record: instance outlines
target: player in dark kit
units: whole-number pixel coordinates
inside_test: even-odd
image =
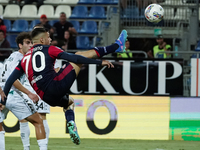
[[[66,119],[68,122],[67,124],[69,131],[71,139],[75,144],[80,144],[80,140],[74,121],[74,113],[70,106],[73,102],[73,99],[69,98],[67,94],[76,77],[79,73],[82,64],[98,64],[103,66],[114,67],[112,63],[108,61],[104,60],[100,60],[90,59],[91,58],[99,58],[107,54],[115,52],[123,52],[125,49],[125,42],[127,37],[127,33],[124,29],[121,33],[119,37],[114,44],[106,47],[96,47],[92,50],[87,51],[83,52],[78,52],[75,54],[68,53],[54,46],[49,46],[51,41],[49,34],[44,28],[36,28],[31,32],[32,38],[33,44],[34,44],[33,48],[28,51],[19,64],[13,72],[7,81],[4,90],[6,97],[14,81],[17,79],[25,72],[31,85],[40,97],[42,99],[47,103],[52,106],[59,106],[67,109],[65,113]],[[54,63],[57,58],[62,59],[69,61],[70,62],[65,63],[58,73],[55,72],[54,67]],[[6,98],[2,98],[5,104]]]

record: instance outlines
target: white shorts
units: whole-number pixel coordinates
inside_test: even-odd
[[[34,106],[33,102],[27,99],[22,97],[18,94],[15,91],[14,94],[8,94],[8,97],[6,103],[6,107],[19,119],[17,120],[21,120],[27,118],[29,116],[30,116],[36,112],[35,106]]]
[[[35,107],[37,112],[39,113],[43,113],[50,114],[50,105],[47,104],[47,103],[40,99],[36,104],[35,102]]]

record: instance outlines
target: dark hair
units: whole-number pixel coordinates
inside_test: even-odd
[[[60,12],[60,16],[61,14],[65,14],[66,16],[66,13],[64,12]]]
[[[69,33],[69,41],[73,40],[74,38],[72,34],[69,30],[65,30],[64,33],[67,32]],[[64,37],[64,41],[67,42],[67,41]]]
[[[36,28],[32,30],[31,35],[32,39],[41,33],[45,33],[49,31],[48,30],[42,27],[40,28]]]
[[[0,31],[1,32],[4,34],[4,32],[5,31],[1,30]]]
[[[0,25],[4,25],[4,20],[0,19],[2,20],[0,23]]]
[[[23,32],[19,33],[19,34],[16,38],[16,42],[19,48],[19,44],[20,44],[24,45],[23,44],[24,39],[28,39],[31,40],[31,36],[29,32]]]

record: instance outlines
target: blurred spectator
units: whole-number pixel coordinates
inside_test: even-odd
[[[5,55],[9,56],[10,52],[11,51],[6,51],[1,48],[10,48],[10,44],[7,40],[6,38],[5,40],[5,35],[3,30],[0,30],[0,56],[5,56]]]
[[[64,34],[64,45],[62,47],[63,50],[66,51],[69,49],[73,49],[71,50],[78,48],[76,46],[76,42],[74,38],[70,32],[66,30]]]
[[[157,52],[162,52],[171,51],[171,46],[165,42],[162,35],[158,35],[156,41],[156,42],[159,44],[153,47],[153,53],[151,50],[147,53],[150,58],[171,58],[171,54],[169,53],[159,53]]]
[[[0,30],[0,48],[10,48],[10,44],[7,40],[6,38],[5,40],[5,35],[3,30]]]
[[[76,29],[75,29],[71,23],[67,21],[67,18],[65,13],[63,12],[60,13],[60,17],[59,19],[60,21],[55,23],[54,25],[55,31],[56,29],[57,36],[56,38],[58,42],[58,46],[61,46],[64,40],[64,33],[67,29],[72,35],[76,35],[77,33]]]
[[[53,28],[48,22],[47,16],[44,14],[42,15],[41,15],[40,19],[40,23],[37,25],[40,25],[47,29],[48,29],[51,39],[54,40],[53,33],[54,35],[54,29]]]
[[[6,36],[6,30],[7,32],[6,27],[4,24],[3,20],[3,16],[0,15],[0,30],[3,30],[4,34],[4,39]]]
[[[129,53],[117,53],[117,57],[120,58],[132,58],[132,53],[131,52]],[[125,44],[126,50],[125,48],[126,52],[128,52],[130,51],[129,47],[130,49],[130,42],[127,40]]]
[[[26,5],[27,4],[33,4],[31,3],[36,2],[37,3],[37,7],[39,7],[44,4],[44,0],[24,0],[24,4]]]

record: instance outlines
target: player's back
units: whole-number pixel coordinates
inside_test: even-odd
[[[21,65],[23,69],[26,74],[31,85],[38,94],[39,91],[37,90],[41,90],[44,92],[46,89],[48,85],[49,85],[56,75],[56,71],[55,73],[54,68],[55,59],[57,59],[50,54],[54,51],[50,48],[53,46],[42,45],[38,44],[40,45],[35,45],[28,51],[24,57],[21,62]]]
[[[1,70],[0,74],[0,78],[2,83],[5,83],[8,78],[18,64],[21,60],[23,58],[23,54],[19,53],[21,52],[15,51],[17,52],[14,52],[5,60],[3,64],[3,68]]]

